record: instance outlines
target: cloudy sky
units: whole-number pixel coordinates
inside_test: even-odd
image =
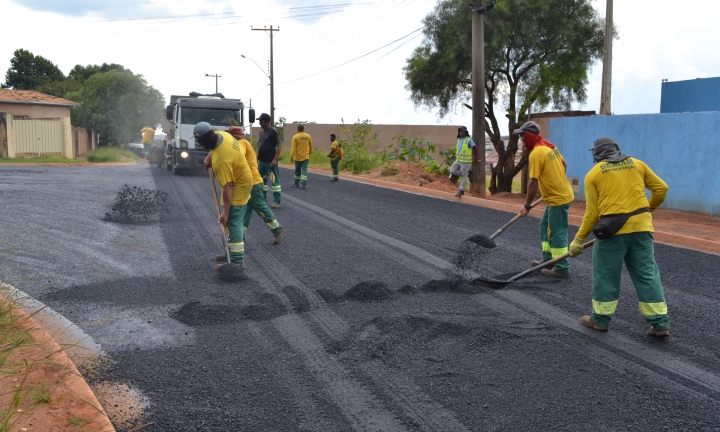
[[[8,69],[14,49],[23,48],[53,61],[66,75],[75,64],[119,63],[144,77],[167,97],[192,91],[214,93],[215,81],[204,74],[220,74],[219,89],[227,97],[251,100],[258,113],[269,111],[268,67],[270,40],[264,31],[251,31],[251,27],[280,26],[274,40],[276,117],[330,123],[368,119],[377,124],[470,124],[470,112],[463,109],[439,120],[435,112],[412,106],[402,71],[406,59],[421,41],[421,21],[433,8],[436,0],[264,0],[260,2],[215,0],[0,0],[4,23],[0,29],[0,73]],[[715,27],[720,5],[717,0],[616,0],[614,17],[620,38],[614,46],[613,94],[612,107],[615,114],[658,113],[662,78],[671,81],[720,76],[720,56],[715,55],[720,36]],[[602,66],[596,64],[591,73],[587,103],[577,109],[598,110]],[[604,17],[605,0],[594,0],[594,5]]]

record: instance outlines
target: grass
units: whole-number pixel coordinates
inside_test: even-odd
[[[88,423],[88,419],[84,418],[86,417],[76,415],[72,415],[68,422],[71,426],[77,427],[81,427],[87,424]]]
[[[0,158],[0,163],[16,163],[20,164],[25,163],[80,163],[85,161],[82,159],[69,159],[64,157],[54,156],[40,156],[36,157],[32,157],[26,158],[27,157],[7,158]]]
[[[88,162],[96,163],[111,162],[131,162],[139,160],[138,156],[129,151],[112,147],[104,147],[87,153],[86,158]]]

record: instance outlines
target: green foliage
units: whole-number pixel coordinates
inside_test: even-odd
[[[109,162],[122,162],[128,159],[131,161],[135,161],[139,160],[138,156],[129,151],[113,147],[103,147],[87,153],[86,158],[88,162],[98,163]]]
[[[594,62],[602,57],[604,41],[604,22],[592,5],[591,0],[503,0],[497,2],[495,8],[485,15],[485,68],[486,116],[485,131],[490,137],[498,153],[499,161],[495,169],[499,186],[491,185],[490,191],[509,191],[513,178],[527,162],[524,158],[516,167],[513,159],[518,149],[516,136],[511,136],[506,150],[501,138],[499,121],[503,116],[495,112],[496,105],[503,104],[509,130],[516,129],[527,116],[530,106],[537,112],[550,105],[557,110],[569,110],[573,102],[585,102],[588,71]],[[466,0],[440,0],[432,13],[425,18],[424,41],[407,61],[404,71],[411,98],[416,105],[439,109],[438,114],[443,117],[471,98],[472,51],[468,49],[472,44],[472,16]]]
[[[275,129],[277,130],[279,135],[280,141],[282,144],[284,141],[284,125],[286,122],[286,118],[284,117],[280,117],[278,121],[274,124]]]
[[[83,87],[80,83],[72,81],[65,79],[67,80],[57,80],[40,85],[36,89],[37,91],[42,93],[51,95],[62,98],[66,98],[67,93],[75,92],[81,89]],[[77,100],[72,102],[78,102]]]
[[[394,160],[412,162],[429,162],[433,160],[431,154],[435,154],[435,145],[430,141],[420,138],[415,138],[409,139],[403,135],[393,136],[392,139],[397,141],[397,145],[393,144],[389,145],[387,150],[379,152],[382,160]]]
[[[396,164],[395,164],[391,162],[387,162],[386,164],[382,166],[380,174],[384,176],[391,176],[399,174],[399,170]]]
[[[61,81],[65,79],[64,75],[57,66],[50,61],[41,56],[36,56],[27,50],[21,49],[17,49],[10,60],[11,66],[6,72],[5,77],[5,83],[2,84],[1,88],[11,88],[21,90],[36,90],[40,86],[55,81]]]
[[[122,65],[116,64],[110,64],[104,63],[101,65],[89,65],[85,66],[77,65],[72,69],[68,75],[68,80],[80,83],[84,82],[92,76],[98,73],[105,73],[114,70],[124,71],[125,69]]]
[[[358,120],[352,127],[344,124],[340,128],[340,134],[346,134],[346,138],[339,138],[338,142],[343,149],[344,154],[340,166],[341,169],[350,171],[353,173],[361,173],[368,172],[376,167],[379,163],[378,158],[370,154],[369,146],[378,143],[377,134],[373,131],[370,120],[366,120],[362,121]]]
[[[449,169],[452,164],[456,159],[456,152],[457,152],[455,147],[450,147],[440,151],[441,161],[439,164],[434,159],[430,162],[426,164],[425,169],[426,172],[444,175],[449,175]]]
[[[160,92],[148,84],[146,80],[140,75],[135,75],[131,71],[113,69],[106,72],[97,73],[89,77],[85,83],[85,88],[87,99],[88,128],[100,134],[101,140],[101,145],[120,145],[134,140],[142,128],[148,125],[159,125],[164,109],[164,99]],[[83,126],[83,110],[79,108],[71,112],[72,123],[79,126]],[[66,95],[72,100],[82,103],[83,99],[83,89]]]

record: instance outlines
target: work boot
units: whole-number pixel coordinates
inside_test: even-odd
[[[283,237],[284,233],[284,227],[281,227],[280,230],[275,233],[274,234],[273,244],[277,244],[280,243]]]
[[[228,263],[221,263],[223,264],[218,264],[215,266],[215,270],[218,271],[224,266],[230,264]],[[239,265],[241,269],[245,270],[246,267],[244,263],[243,264],[239,264]]]
[[[340,180],[338,178],[334,178],[333,181],[336,182]]]
[[[655,328],[654,327],[650,327],[649,332],[649,334],[658,337],[666,337],[670,335],[670,331],[669,329],[661,330],[655,330]]]
[[[458,191],[455,195],[455,197],[459,197],[458,198],[464,195],[464,190],[458,190]]]
[[[307,185],[304,185],[300,187],[303,189],[307,189]]]
[[[609,329],[606,327],[602,327],[598,325],[592,320],[590,315],[585,315],[583,316],[582,316],[580,321],[583,325],[594,329],[600,331],[606,331]]]
[[[552,269],[545,268],[541,270],[542,275],[550,276],[563,279],[567,279],[571,276],[570,275],[569,273],[558,273],[556,272]]]
[[[458,184],[457,183],[459,176],[452,174],[449,177],[451,183],[456,184]]]
[[[297,183],[293,183],[292,187],[297,188],[299,187],[299,184]]]
[[[280,208],[280,204],[278,203],[274,203],[269,207],[272,209],[278,209]]]
[[[227,258],[225,254],[223,253],[221,254],[216,255],[215,260],[219,262],[227,262]]]

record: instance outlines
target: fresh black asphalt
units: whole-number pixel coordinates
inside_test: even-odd
[[[648,335],[629,278],[624,274],[621,301],[608,334],[581,327],[579,318],[590,311],[591,250],[571,261],[572,278],[560,281],[535,274],[498,291],[461,281],[476,274],[492,277],[517,274],[539,257],[538,218],[524,218],[496,239],[497,247],[489,250],[464,240],[479,233],[489,235],[511,218],[512,214],[346,181],[330,182],[329,177],[309,174],[308,190],[291,188],[292,172],[282,169],[283,204],[275,215],[287,231],[281,244],[272,246],[272,235],[255,215],[246,237],[247,280],[233,284],[221,282],[212,266],[222,247],[207,175],[177,176],[147,165],[119,167],[0,167],[0,278],[35,296],[83,328],[115,363],[101,372],[103,380],[127,384],[145,397],[145,431],[390,430],[720,430],[720,337],[717,325],[720,257],[656,244],[656,252],[672,321],[672,337],[660,341]],[[166,193],[173,210],[153,220],[109,221],[105,216],[125,184]]]

